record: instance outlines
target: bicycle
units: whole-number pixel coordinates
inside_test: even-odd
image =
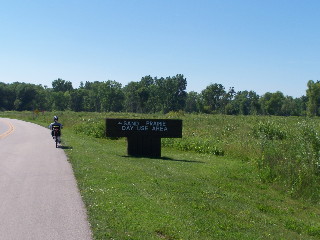
[[[53,137],[55,141],[56,147],[57,148],[58,148],[58,144],[60,144],[60,137],[61,133],[60,130],[60,126],[56,125],[55,124],[52,128],[53,132]]]

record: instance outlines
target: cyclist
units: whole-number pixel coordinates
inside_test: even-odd
[[[63,127],[63,125],[62,124],[58,122],[58,117],[56,116],[54,116],[54,122],[49,125],[49,129],[51,130],[51,134],[54,139],[54,128],[58,127],[59,128],[58,135],[58,142],[61,143],[61,139],[60,138],[61,134],[61,130]]]

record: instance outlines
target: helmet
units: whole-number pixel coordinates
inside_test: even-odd
[[[54,121],[59,119],[58,118],[57,116],[54,116]]]

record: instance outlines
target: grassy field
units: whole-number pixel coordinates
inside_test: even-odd
[[[57,113],[65,127],[63,133],[63,146],[73,167],[80,191],[87,208],[90,223],[95,239],[255,239],[320,239],[319,162],[318,119],[208,115],[186,115],[182,113],[172,113],[165,115],[154,115],[82,113],[63,112]],[[157,159],[130,157],[126,155],[126,140],[122,138],[117,140],[103,139],[104,121],[105,117],[152,118],[183,118],[183,139],[163,139],[162,157]],[[0,116],[24,119],[46,126],[52,121],[53,112],[36,115],[29,113],[4,112]]]

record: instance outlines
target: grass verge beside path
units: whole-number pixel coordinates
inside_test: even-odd
[[[115,140],[97,139],[75,134],[67,129],[65,136],[66,151],[73,166],[82,196],[87,207],[91,225],[95,239],[269,239],[320,239],[320,209],[311,205],[290,199],[260,182],[257,170],[250,163],[238,161],[229,158],[181,152],[167,148],[163,148],[163,157],[158,159],[134,158],[125,156],[126,144],[125,140]]]

